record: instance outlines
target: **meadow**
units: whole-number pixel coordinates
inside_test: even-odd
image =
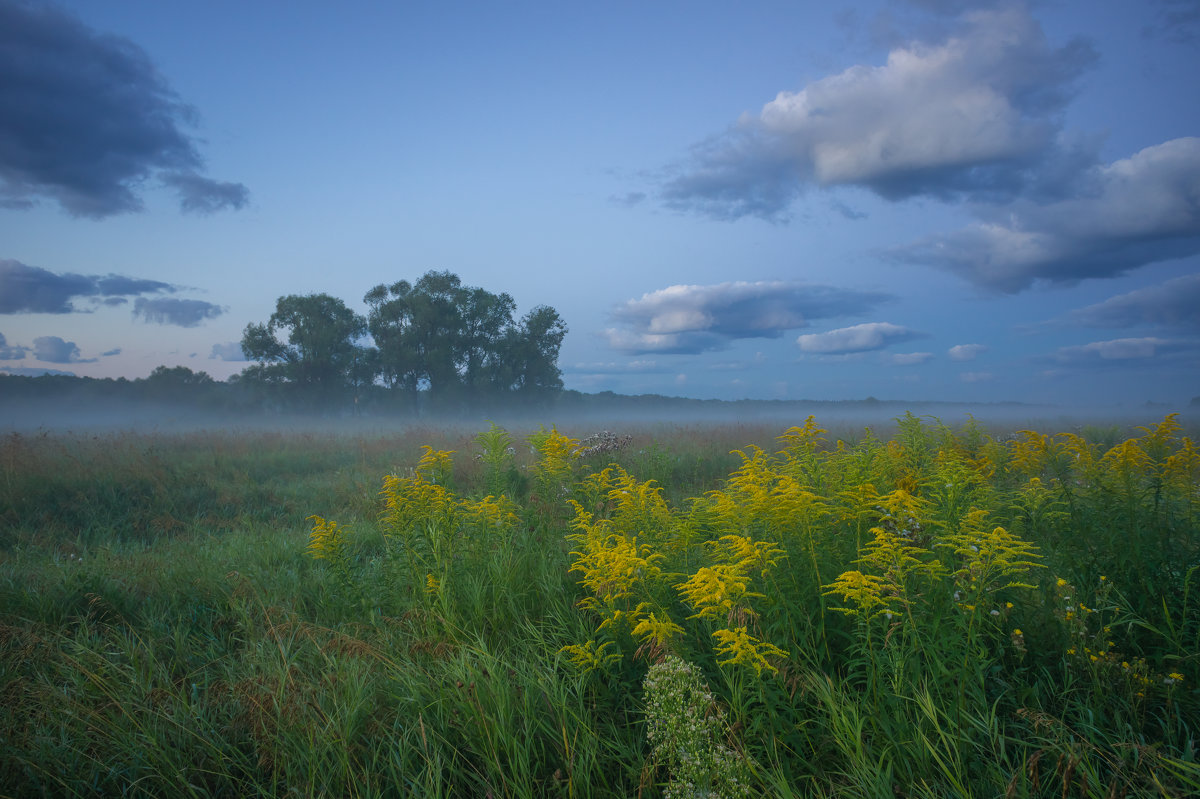
[[[284,796],[992,797],[1188,796],[1200,793],[1200,452],[1174,413],[1153,424],[993,430],[973,420],[955,425],[909,414],[876,429],[825,430],[811,417],[796,424],[632,426],[607,435],[588,430],[420,427],[388,432],[12,433],[0,441],[0,796]]]

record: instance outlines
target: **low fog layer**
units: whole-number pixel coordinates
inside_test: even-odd
[[[429,413],[414,415],[361,415],[239,414],[166,403],[136,403],[82,401],[65,398],[33,402],[0,398],[0,432],[25,434],[39,432],[109,433],[113,432],[168,433],[227,430],[251,430],[357,434],[400,430],[416,426],[486,429],[490,421],[518,432],[554,425],[571,436],[584,436],[596,431],[711,424],[778,426],[781,430],[803,422],[810,415],[835,434],[870,427],[882,433],[894,427],[894,420],[908,412],[956,427],[971,418],[996,431],[1024,429],[1067,430],[1080,425],[1115,425],[1130,427],[1159,423],[1166,414],[1178,412],[1186,427],[1200,427],[1200,407],[1165,405],[1070,407],[1009,403],[968,404],[921,401],[703,401],[657,397],[623,397],[613,395],[603,401],[565,402],[543,409],[508,407],[453,415]]]

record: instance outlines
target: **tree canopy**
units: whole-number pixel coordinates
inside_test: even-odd
[[[510,295],[464,285],[458,276],[448,271],[430,271],[411,284],[408,280],[375,286],[363,296],[368,312],[365,318],[354,313],[342,301],[327,294],[281,296],[268,323],[248,324],[241,339],[244,355],[257,363],[243,371],[238,382],[266,388],[309,408],[331,410],[367,395],[378,396],[382,388],[393,404],[415,408],[428,405],[444,410],[480,407],[513,397],[525,403],[544,403],[563,389],[557,358],[567,327],[554,308],[538,305],[517,322],[515,301]]]
[[[293,399],[299,404],[314,409],[328,409],[344,404],[364,381],[369,382],[371,356],[359,342],[366,333],[366,321],[346,306],[343,301],[327,294],[287,295],[278,299],[275,312],[265,324],[248,324],[243,334],[242,349],[247,358],[259,362],[243,372],[243,379],[271,384],[287,384],[291,386]],[[281,341],[278,335],[286,331],[286,341]]]

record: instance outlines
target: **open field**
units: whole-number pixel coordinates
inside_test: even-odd
[[[0,442],[0,796],[127,795],[582,796],[1188,796],[1200,791],[1200,452],[1173,415],[1135,428],[1103,423],[1026,432],[907,416],[873,430],[830,424],[625,425],[616,437],[580,441],[597,429],[412,428],[382,432],[12,433]]]

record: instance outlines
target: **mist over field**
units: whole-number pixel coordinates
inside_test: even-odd
[[[0,432],[177,433],[236,430],[357,435],[400,431],[416,427],[439,427],[468,430],[485,429],[491,421],[518,431],[554,425],[577,436],[596,431],[715,425],[778,426],[781,430],[814,416],[819,424],[839,434],[854,435],[868,426],[880,432],[893,428],[896,418],[908,413],[937,420],[954,427],[972,418],[995,432],[1022,429],[1066,429],[1082,425],[1128,428],[1160,422],[1167,413],[1179,413],[1185,428],[1200,425],[1200,407],[1145,403],[1139,406],[1062,406],[1019,403],[960,403],[928,401],[706,401],[664,397],[612,397],[586,403],[570,397],[550,408],[526,408],[516,404],[472,412],[402,415],[362,414],[315,415],[211,410],[173,403],[148,401],[135,403],[68,399],[6,401],[0,397]]]

